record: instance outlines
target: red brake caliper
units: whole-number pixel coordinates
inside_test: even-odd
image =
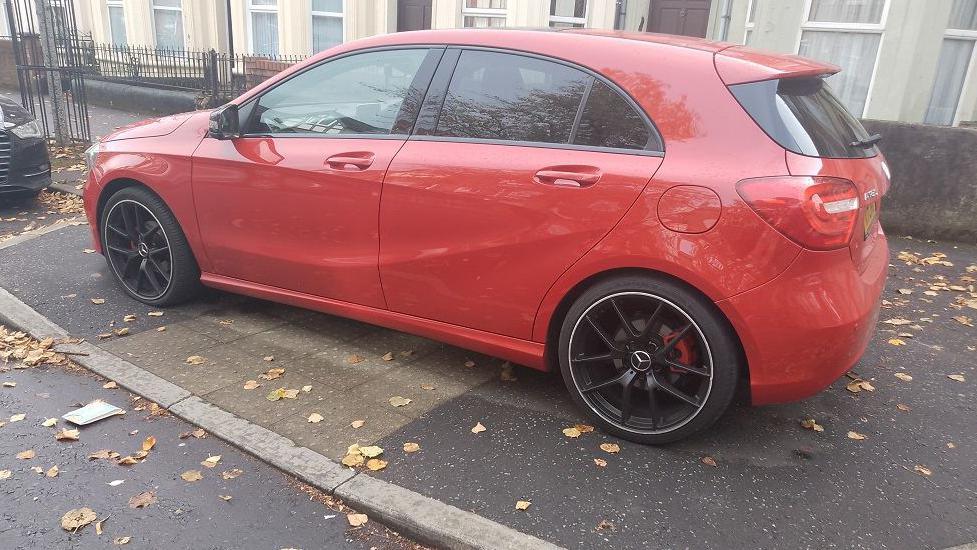
[[[673,358],[679,362],[688,365],[692,365],[696,364],[697,356],[693,348],[694,343],[690,341],[691,336],[685,336],[683,339],[676,343],[673,349],[677,352],[677,356]],[[673,331],[663,337],[663,341],[667,346],[675,337],[678,331]],[[672,367],[670,371],[677,374],[681,374],[686,372]]]

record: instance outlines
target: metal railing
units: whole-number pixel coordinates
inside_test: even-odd
[[[194,51],[142,46],[103,44],[94,42],[89,39],[85,48],[88,77],[117,82],[144,85],[195,92],[208,97],[209,103],[216,105],[237,96],[291,65],[305,60],[305,56],[260,56],[243,54],[233,55],[211,51]]]

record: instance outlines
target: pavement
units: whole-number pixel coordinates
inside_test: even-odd
[[[977,247],[892,238],[893,263],[877,337],[853,373],[870,382],[874,391],[849,392],[847,377],[816,397],[799,403],[759,408],[738,406],[709,431],[688,441],[660,448],[630,444],[593,431],[571,440],[561,430],[585,419],[572,406],[559,377],[516,367],[513,381],[502,380],[502,361],[423,339],[345,319],[213,291],[189,305],[168,309],[159,317],[119,292],[100,255],[84,253],[90,245],[87,226],[69,226],[0,251],[0,286],[69,331],[231,413],[338,461],[352,443],[384,447],[387,467],[370,475],[562,546],[581,549],[600,545],[668,547],[739,546],[763,547],[942,548],[977,540],[977,430],[975,329],[951,317],[974,317],[960,302],[972,298]],[[268,393],[278,388],[299,390],[295,399],[267,400]],[[612,455],[598,449],[601,442],[617,442],[622,451]],[[270,381],[259,376],[273,368],[285,368],[284,376]],[[824,431],[805,430],[799,421],[813,417]],[[909,265],[895,257],[903,249],[917,254]],[[396,408],[388,400],[398,395],[412,401]],[[414,454],[400,450],[407,441],[421,446]],[[526,512],[514,509],[517,499],[533,503]],[[488,430],[474,435],[470,429],[480,421]],[[849,430],[865,436],[864,441],[848,438]],[[954,265],[920,263],[923,257]],[[701,462],[706,455],[717,462],[716,468]],[[116,337],[112,331],[125,327],[129,335]],[[204,358],[201,364],[186,363],[194,355]],[[908,372],[912,382],[894,376]],[[905,325],[884,322],[907,318]]]
[[[403,549],[417,547],[374,522],[352,529],[346,515],[356,511],[241,451],[120,388],[103,388],[108,381],[70,364],[26,367],[13,360],[0,366],[0,432],[0,497],[6,503],[0,516],[0,548],[104,548],[128,539],[125,548],[374,548]],[[62,415],[97,398],[125,409],[127,413],[78,428],[61,419]],[[102,523],[100,535],[92,523],[72,533],[59,525],[63,514],[85,506],[93,510]],[[138,452],[149,437],[156,441],[143,461],[126,467],[106,458],[90,458],[105,448],[126,456]],[[55,435],[64,429],[79,429],[78,441],[57,441]],[[153,503],[134,509],[129,499],[150,492]],[[221,457],[212,468],[201,463],[212,456]],[[57,419],[57,425],[43,426],[46,419]],[[26,414],[24,420],[12,421],[17,414]]]

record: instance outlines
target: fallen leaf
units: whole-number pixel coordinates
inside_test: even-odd
[[[897,290],[899,293],[904,295],[908,295],[912,293],[912,291],[911,289],[901,288]]]
[[[360,362],[364,361],[364,358],[356,354],[352,354],[346,358],[346,362],[350,364],[356,364]]]
[[[959,382],[965,382],[965,377],[961,374],[950,374],[952,375],[947,375],[947,378]]]
[[[948,442],[946,446],[947,446],[948,449],[952,449],[956,448],[956,445],[952,442]]]
[[[264,361],[269,362],[273,362],[275,359],[275,357],[271,355],[267,356],[264,356],[263,359]]]
[[[594,461],[595,465],[602,468],[607,466],[607,461],[603,459],[599,458],[595,458]]]
[[[366,462],[366,466],[369,470],[374,471],[378,471],[383,469],[387,466],[388,462],[380,459],[373,458]]]
[[[952,319],[966,326],[972,327],[974,326],[971,318],[966,316],[961,315],[959,316],[953,316]]]
[[[83,248],[83,253],[87,254],[91,254],[95,253],[95,251],[94,249],[86,248],[84,250]]]
[[[217,495],[219,496],[217,497],[226,502],[232,500],[233,497],[229,495]]]
[[[351,467],[362,465],[366,461],[362,454],[357,453],[355,454],[349,453],[342,459],[341,463],[346,466]]]
[[[479,422],[471,429],[471,433],[477,434],[486,431],[486,427]]]
[[[219,321],[219,325],[229,326],[233,324],[235,320],[231,319],[223,319]]]
[[[16,382],[8,381],[4,382],[3,382],[2,386],[4,387],[8,387],[12,388],[17,386]]]
[[[164,332],[168,329],[167,328],[166,326],[159,326],[161,327],[157,327],[156,331],[159,332]]]
[[[122,537],[117,537],[113,540],[113,544],[118,545],[124,545],[129,543],[131,539],[131,536],[120,536]]]
[[[57,477],[60,471],[58,466],[57,465],[53,465],[47,470],[45,475],[49,478]]]
[[[186,358],[185,363],[191,365],[198,365],[202,364],[206,362],[206,358],[198,355],[192,355]]]
[[[233,469],[225,471],[221,473],[221,477],[226,480],[234,479],[238,477],[245,472],[241,469],[237,468],[233,468]]]
[[[908,382],[913,380],[912,376],[902,372],[897,372],[896,371],[895,376],[901,380]]]
[[[302,392],[307,393],[311,392],[311,391],[313,387],[310,385],[306,385],[301,388]]]
[[[467,360],[464,364],[465,367],[472,368],[476,366],[476,364],[475,362],[471,360]]]
[[[12,477],[12,471],[8,469],[4,469],[6,470],[0,470],[0,480],[4,480],[9,479]]]
[[[274,380],[281,377],[285,372],[285,368],[273,368],[258,376],[260,378],[266,380]]]
[[[358,527],[363,525],[368,522],[368,516],[365,514],[351,513],[347,515],[347,519],[350,526],[354,527]]]
[[[869,382],[865,380],[860,379],[856,379],[848,384],[846,387],[847,390],[852,393],[859,393],[862,391],[874,392],[875,390],[874,386]]]
[[[607,520],[601,520],[595,529],[597,531],[614,530],[615,528],[613,523]]]
[[[905,341],[899,338],[892,338],[888,340],[888,343],[895,346],[902,346],[907,345]]]
[[[132,322],[136,320],[137,316],[133,314],[128,314],[123,317],[123,321],[126,322]]]
[[[563,434],[567,437],[572,438],[576,438],[580,437],[581,433],[576,427],[570,427],[562,430]]]
[[[135,509],[148,507],[158,501],[155,492],[151,491],[145,491],[130,498],[128,503],[129,507]]]
[[[436,389],[436,385],[430,384],[424,383],[426,384],[421,384],[420,387],[423,390],[430,391]]]
[[[143,442],[141,448],[144,451],[149,451],[155,446],[157,441],[154,436],[148,436]]]
[[[91,523],[97,519],[96,513],[91,509],[87,507],[75,509],[70,510],[63,515],[61,519],[61,525],[64,530],[69,531],[76,532],[81,528]]]
[[[846,436],[850,439],[855,440],[863,440],[868,439],[866,438],[868,437],[863,434],[853,431],[848,431]]]
[[[91,302],[96,305],[100,305],[105,303],[105,299],[101,298],[93,298],[92,297]]]
[[[190,470],[183,472],[180,476],[184,481],[189,482],[194,482],[203,479],[202,473],[198,470]]]
[[[98,535],[102,535],[103,533],[102,523],[107,520],[100,520],[95,523],[95,528],[97,536]]]
[[[712,457],[710,456],[705,456],[701,458],[701,462],[706,465],[713,467],[718,467],[717,461]]]
[[[584,433],[589,433],[594,431],[594,426],[582,424],[575,424],[574,427],[583,434]]]
[[[823,432],[824,430],[823,426],[819,425],[813,418],[808,418],[810,419],[805,419],[800,422],[800,424],[803,428],[811,430],[817,432]]]
[[[204,429],[200,428],[199,428],[189,433],[189,434],[198,439],[201,439],[206,437],[207,433]]]
[[[110,381],[103,385],[103,389],[114,389],[118,388],[118,384],[114,381]]]
[[[355,429],[359,428],[366,424],[364,420],[355,420],[351,422],[350,426]]]
[[[604,451],[611,454],[616,454],[620,452],[620,448],[618,444],[614,443],[603,443],[598,447]]]
[[[509,362],[505,362],[502,366],[500,374],[500,378],[502,381],[511,382],[517,381],[517,377],[515,375],[513,366]]]
[[[914,471],[922,475],[927,477],[932,475],[932,470],[928,468],[921,465],[917,465],[914,467]]]
[[[119,454],[107,449],[103,449],[93,453],[88,456],[89,460],[104,459],[115,458]]]
[[[307,419],[309,423],[317,423],[321,422],[324,418],[321,414],[317,413],[312,413]]]
[[[906,412],[910,411],[912,409],[908,406],[900,403],[896,405],[896,408],[901,411]]]
[[[33,472],[39,475],[43,475],[44,473],[44,469],[38,466],[34,466],[30,468]]]
[[[531,503],[530,501],[523,501],[521,500],[516,502],[515,506],[516,510],[520,510],[524,511],[528,509],[530,507]]]
[[[69,429],[65,428],[55,434],[55,439],[59,441],[78,441],[80,433],[78,429]]]
[[[359,453],[368,458],[374,458],[381,455],[383,453],[383,449],[378,446],[369,446],[365,447],[359,447]]]
[[[259,383],[255,380],[247,380],[244,385],[244,389],[247,390],[253,390],[259,387],[260,387],[260,383]]]
[[[207,468],[214,468],[218,464],[221,459],[221,455],[214,455],[210,456],[200,463]]]
[[[10,417],[9,420],[11,423],[21,421],[25,419],[26,418],[26,414],[22,413],[18,414],[15,414]]]
[[[415,442],[408,442],[403,444],[403,450],[407,453],[412,453],[420,451],[420,445]]]
[[[164,312],[160,311],[152,311],[147,313],[148,316],[153,317],[160,317],[164,315]]]
[[[407,405],[411,403],[411,399],[400,396],[395,396],[388,399],[391,406],[398,407],[402,407]]]
[[[380,358],[384,361],[390,361],[394,360],[394,356],[393,352],[388,352]]]
[[[118,480],[114,480],[110,482],[106,483],[109,485],[113,487],[115,487],[124,483],[125,481],[120,479]]]
[[[52,427],[56,425],[59,419],[55,418],[50,418],[45,420],[42,424],[43,427]]]
[[[903,318],[894,318],[883,321],[883,323],[892,325],[897,326],[912,324],[913,321]]]
[[[277,401],[283,399],[286,395],[286,390],[284,387],[273,390],[267,394],[266,399],[270,401]]]

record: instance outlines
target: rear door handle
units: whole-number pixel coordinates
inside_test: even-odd
[[[334,155],[326,159],[325,164],[330,168],[338,170],[364,170],[370,167],[374,161],[375,155],[369,152],[348,152]]]
[[[579,188],[592,186],[600,180],[601,172],[598,168],[592,167],[577,166],[575,167],[555,167],[539,170],[534,177],[534,182],[542,184],[559,186],[564,187],[574,187]]]

